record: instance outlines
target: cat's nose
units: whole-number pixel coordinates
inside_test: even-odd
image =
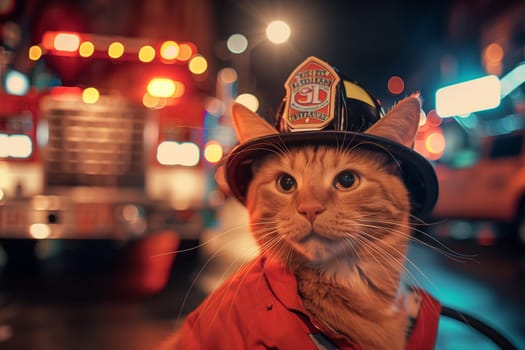
[[[306,217],[312,224],[318,215],[325,211],[325,208],[319,203],[302,203],[304,204],[300,204],[297,208],[297,211],[302,215]]]

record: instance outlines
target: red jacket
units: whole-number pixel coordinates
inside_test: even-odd
[[[201,349],[205,350],[222,349],[296,349],[306,350],[327,349],[360,349],[357,345],[349,342],[346,338],[334,334],[316,324],[315,320],[309,317],[297,292],[297,283],[294,275],[286,271],[283,266],[268,262],[262,257],[250,263],[247,268],[236,274],[214,292],[195,310],[187,318],[180,331],[176,349]],[[418,291],[422,297],[422,303],[408,342],[408,349],[412,350],[433,349],[436,339],[440,305],[434,298],[422,291]]]

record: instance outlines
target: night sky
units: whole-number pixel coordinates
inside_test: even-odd
[[[284,93],[283,84],[290,72],[308,56],[313,55],[327,61],[353,79],[364,85],[381,100],[386,109],[402,97],[416,91],[420,91],[424,100],[423,108],[427,111],[434,108],[434,95],[436,90],[450,82],[444,82],[441,73],[441,60],[444,55],[453,54],[457,59],[458,71],[457,82],[485,75],[480,60],[481,45],[480,40],[483,25],[516,1],[478,1],[470,0],[424,1],[394,1],[380,0],[358,1],[298,0],[278,1],[274,0],[252,1],[224,0],[216,3],[217,12],[218,38],[224,40],[231,34],[239,32],[251,37],[258,37],[260,43],[253,48],[250,54],[251,66],[256,92],[261,101],[260,114],[272,116]],[[288,21],[292,31],[290,41],[279,46],[268,43],[263,37],[266,24],[275,18]],[[393,95],[388,92],[387,81],[393,75],[401,76],[405,81],[405,91],[399,95]],[[230,62],[222,60],[221,65],[227,66]]]
[[[389,1],[323,1],[306,0],[302,1],[225,1],[228,11],[218,18],[218,24],[224,37],[237,32],[246,33],[248,37],[261,36],[268,21],[272,19],[281,19],[289,22],[292,32],[289,42],[278,46],[262,41],[251,51],[251,64],[257,92],[262,102],[260,114],[273,114],[284,92],[283,83],[295,66],[312,54],[328,62],[372,91],[386,106],[399,97],[389,94],[386,86],[389,76],[398,75],[405,79],[406,89],[402,95],[421,90],[423,96],[433,94],[439,78],[439,60],[447,38],[447,17],[449,10],[448,1],[431,1],[422,6],[420,2],[410,1],[396,3]],[[427,78],[433,76],[434,82]]]

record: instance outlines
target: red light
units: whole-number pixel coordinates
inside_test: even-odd
[[[51,91],[50,92],[51,95],[56,97],[69,95],[80,96],[81,96],[82,92],[82,88],[78,87],[58,86],[57,87],[53,87]]]
[[[51,50],[54,49],[54,39],[55,41],[56,32],[46,32],[43,34],[42,41],[42,47],[47,50]]]
[[[387,85],[389,92],[395,95],[401,94],[404,90],[405,86],[405,84],[402,78],[398,76],[392,76],[388,81]]]
[[[496,234],[489,226],[485,225],[484,226],[480,228],[477,235],[477,239],[480,245],[484,246],[488,246],[496,244],[497,238]]]
[[[428,112],[427,116],[428,124],[435,127],[440,126],[442,123],[442,119],[437,113],[435,110],[432,110]]]

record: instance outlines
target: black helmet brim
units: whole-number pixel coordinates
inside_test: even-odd
[[[368,134],[348,131],[338,131],[326,130],[322,132],[316,131],[306,131],[295,133],[285,133],[257,138],[240,145],[233,149],[228,157],[224,159],[225,165],[225,177],[231,192],[242,204],[246,204],[247,189],[253,177],[252,170],[252,165],[255,160],[270,154],[282,152],[284,149],[309,145],[324,145],[342,148],[347,148],[357,145],[387,154],[397,162],[401,171],[401,177],[408,190],[411,202],[411,213],[422,218],[431,211],[437,201],[438,193],[438,184],[435,172],[432,165],[420,154],[402,145],[383,138]]]

